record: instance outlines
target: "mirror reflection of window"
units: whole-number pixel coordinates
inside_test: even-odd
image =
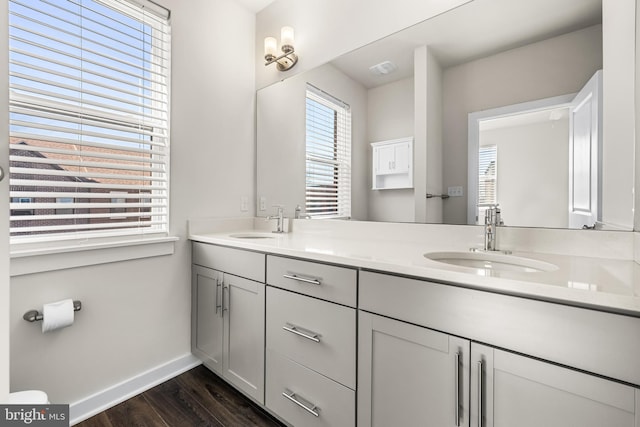
[[[351,214],[351,114],[349,105],[311,85],[307,84],[306,99],[306,214],[313,218],[349,218]]]
[[[489,207],[497,204],[497,145],[488,145],[479,147],[478,176],[478,205],[477,222],[484,218],[485,210]]]

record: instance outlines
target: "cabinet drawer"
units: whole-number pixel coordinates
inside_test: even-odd
[[[202,266],[218,270],[238,276],[265,283],[265,255],[261,253],[230,248],[203,243],[193,242],[192,247],[192,263]]]
[[[316,427],[346,427],[355,425],[355,392],[271,350],[267,350],[266,401],[266,406],[293,426]]]
[[[345,305],[356,307],[357,297],[357,272],[353,269],[317,263],[274,256],[267,256],[267,284]]]
[[[271,287],[267,287],[267,347],[348,387],[355,389],[356,357],[356,310],[351,308],[316,299]]]

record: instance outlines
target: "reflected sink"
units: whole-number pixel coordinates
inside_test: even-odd
[[[272,238],[276,237],[276,235],[272,233],[262,232],[245,232],[243,233],[238,233],[230,234],[229,237],[241,239],[263,239]]]
[[[558,266],[542,261],[513,255],[509,255],[498,252],[432,252],[423,254],[426,258],[434,261],[467,268],[474,270],[479,274],[487,275],[493,272],[509,272],[524,273],[547,272],[558,270]]]

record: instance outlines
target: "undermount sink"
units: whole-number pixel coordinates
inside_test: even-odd
[[[272,233],[262,232],[244,232],[242,233],[238,233],[230,234],[229,237],[241,239],[263,239],[272,238],[276,237],[276,235]]]
[[[557,266],[546,262],[534,259],[512,255],[505,254],[498,252],[457,252],[454,251],[450,252],[435,252],[425,253],[424,257],[431,260],[452,265],[463,267],[475,270],[478,274],[484,274],[492,272],[517,272],[524,273],[547,272],[558,270]]]

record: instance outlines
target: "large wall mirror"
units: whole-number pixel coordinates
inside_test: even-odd
[[[493,202],[501,205],[505,226],[566,228],[633,229],[633,160],[633,138],[608,138],[602,134],[602,110],[614,104],[590,104],[588,108],[601,108],[592,115],[577,109],[577,96],[600,69],[607,73],[608,29],[603,23],[603,0],[475,0],[352,52],[319,67],[260,89],[257,93],[257,180],[258,216],[271,215],[272,205],[284,205],[287,216],[293,216],[295,206],[305,209],[306,179],[306,91],[310,84],[347,106],[351,120],[351,218],[357,220],[460,224],[477,224],[478,204],[490,199],[479,199],[478,186],[488,181],[480,175],[479,152],[487,153],[487,146],[498,146],[492,172],[497,173]],[[408,188],[372,189],[372,143],[412,137],[412,185]],[[594,133],[577,139],[573,125],[587,118]],[[593,215],[583,222],[569,220],[573,209],[590,209]],[[633,87],[617,88],[626,97],[624,105],[633,105]],[[607,99],[607,85],[598,99]]]

